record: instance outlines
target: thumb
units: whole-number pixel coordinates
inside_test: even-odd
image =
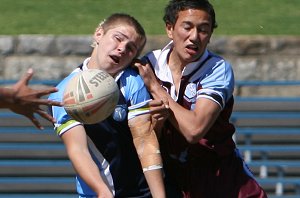
[[[19,83],[26,84],[27,86],[29,82],[33,75],[33,69],[31,68],[29,68],[26,73],[27,74],[24,74]]]

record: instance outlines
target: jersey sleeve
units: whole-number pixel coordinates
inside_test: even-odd
[[[149,93],[142,79],[138,74],[138,73],[131,69],[125,70],[123,76],[124,77],[120,79],[121,89],[122,92],[129,106],[128,111],[129,109],[128,118],[129,119],[131,119],[136,116],[147,113],[150,111],[149,105],[148,105],[151,98]]]
[[[50,110],[50,111],[52,115],[55,119],[56,121],[54,124],[54,129],[58,136],[60,136],[71,128],[77,125],[80,125],[81,123],[71,118],[67,113],[64,108],[65,107],[52,106]],[[62,102],[64,90],[68,82],[73,76],[74,75],[70,75],[57,85],[58,91],[49,95],[49,99],[52,100]]]
[[[125,98],[129,105],[134,105],[148,100],[151,99],[150,95],[141,77],[135,70],[128,68],[124,73],[120,79],[121,89],[122,93],[123,93]]]
[[[232,68],[230,64],[231,63],[229,63],[222,59],[222,60],[218,61],[206,74],[200,81],[201,89],[198,89],[197,94],[197,99],[200,98],[207,98],[212,100],[217,103],[220,107],[222,109],[224,108],[226,103],[230,98],[233,94],[234,86],[234,76]]]

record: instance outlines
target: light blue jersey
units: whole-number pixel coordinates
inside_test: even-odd
[[[144,176],[132,139],[131,133],[127,123],[128,106],[134,105],[149,100],[150,96],[140,76],[133,69],[127,68],[115,78],[119,86],[121,92],[119,101],[113,114],[105,120],[99,123],[90,125],[84,125],[88,137],[88,145],[92,156],[99,169],[103,179],[113,192],[115,197],[142,197],[146,198],[151,197],[150,191]],[[54,118],[58,121],[55,124],[55,129],[58,135],[61,136],[71,128],[82,123],[74,120],[67,114],[63,107],[59,107],[53,106],[51,110]],[[71,78],[83,70],[87,69],[86,65],[87,59],[81,68],[76,69],[57,86],[59,91],[50,95],[49,99],[57,101],[62,101],[64,89]],[[78,194],[82,197],[91,197],[96,195],[82,179],[77,175],[76,179]]]
[[[141,77],[137,73],[137,72],[130,68],[127,68],[117,76],[115,80],[118,81],[120,89],[128,105],[133,105],[141,103],[150,99],[150,96],[147,90]],[[68,115],[63,107],[52,106],[52,112],[53,116],[57,121],[55,124],[55,129],[59,136],[61,135],[70,128],[82,123],[80,123],[74,120]],[[83,70],[87,69],[86,65],[89,59],[87,59],[83,64],[82,68],[77,68],[68,76],[60,82],[57,86],[59,90],[58,92],[52,93],[49,97],[50,100],[58,101],[62,102],[63,98],[63,94],[64,90],[70,79]],[[67,126],[63,125],[66,123],[71,120]],[[127,116],[126,114],[122,116]]]

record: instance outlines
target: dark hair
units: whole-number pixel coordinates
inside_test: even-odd
[[[210,15],[212,24],[212,30],[216,28],[217,28],[217,23],[215,17],[215,12],[213,7],[212,4],[210,4],[208,0],[170,0],[168,4],[165,8],[165,14],[163,18],[163,19],[166,24],[168,23],[174,26],[178,18],[178,13],[185,10],[192,9],[203,10],[205,11]]]
[[[139,36],[141,40],[142,43],[139,49],[138,50],[137,56],[140,54],[144,47],[146,43],[146,36],[145,31],[141,24],[133,17],[127,14],[121,13],[115,13],[111,15],[98,25],[101,26],[103,28],[104,32],[104,33],[116,24],[120,24],[121,23],[129,25],[133,27]]]

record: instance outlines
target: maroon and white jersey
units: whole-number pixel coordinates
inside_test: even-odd
[[[234,84],[234,77],[231,65],[222,58],[206,50],[199,60],[189,64],[184,68],[178,93],[176,93],[174,84],[171,72],[167,63],[169,53],[173,46],[171,41],[166,47],[161,50],[154,51],[146,55],[162,85],[176,102],[188,110],[194,110],[196,102],[199,98],[207,98],[219,105],[221,112],[213,125],[206,135],[195,144],[189,144],[181,134],[171,123],[167,121],[164,127],[160,141],[160,146],[163,158],[166,180],[182,192],[184,198],[221,198],[225,197],[240,198],[252,197],[263,198],[267,197],[263,190],[256,181],[238,151],[232,137],[235,131],[235,127],[229,122],[232,111],[234,102],[233,94]]]

